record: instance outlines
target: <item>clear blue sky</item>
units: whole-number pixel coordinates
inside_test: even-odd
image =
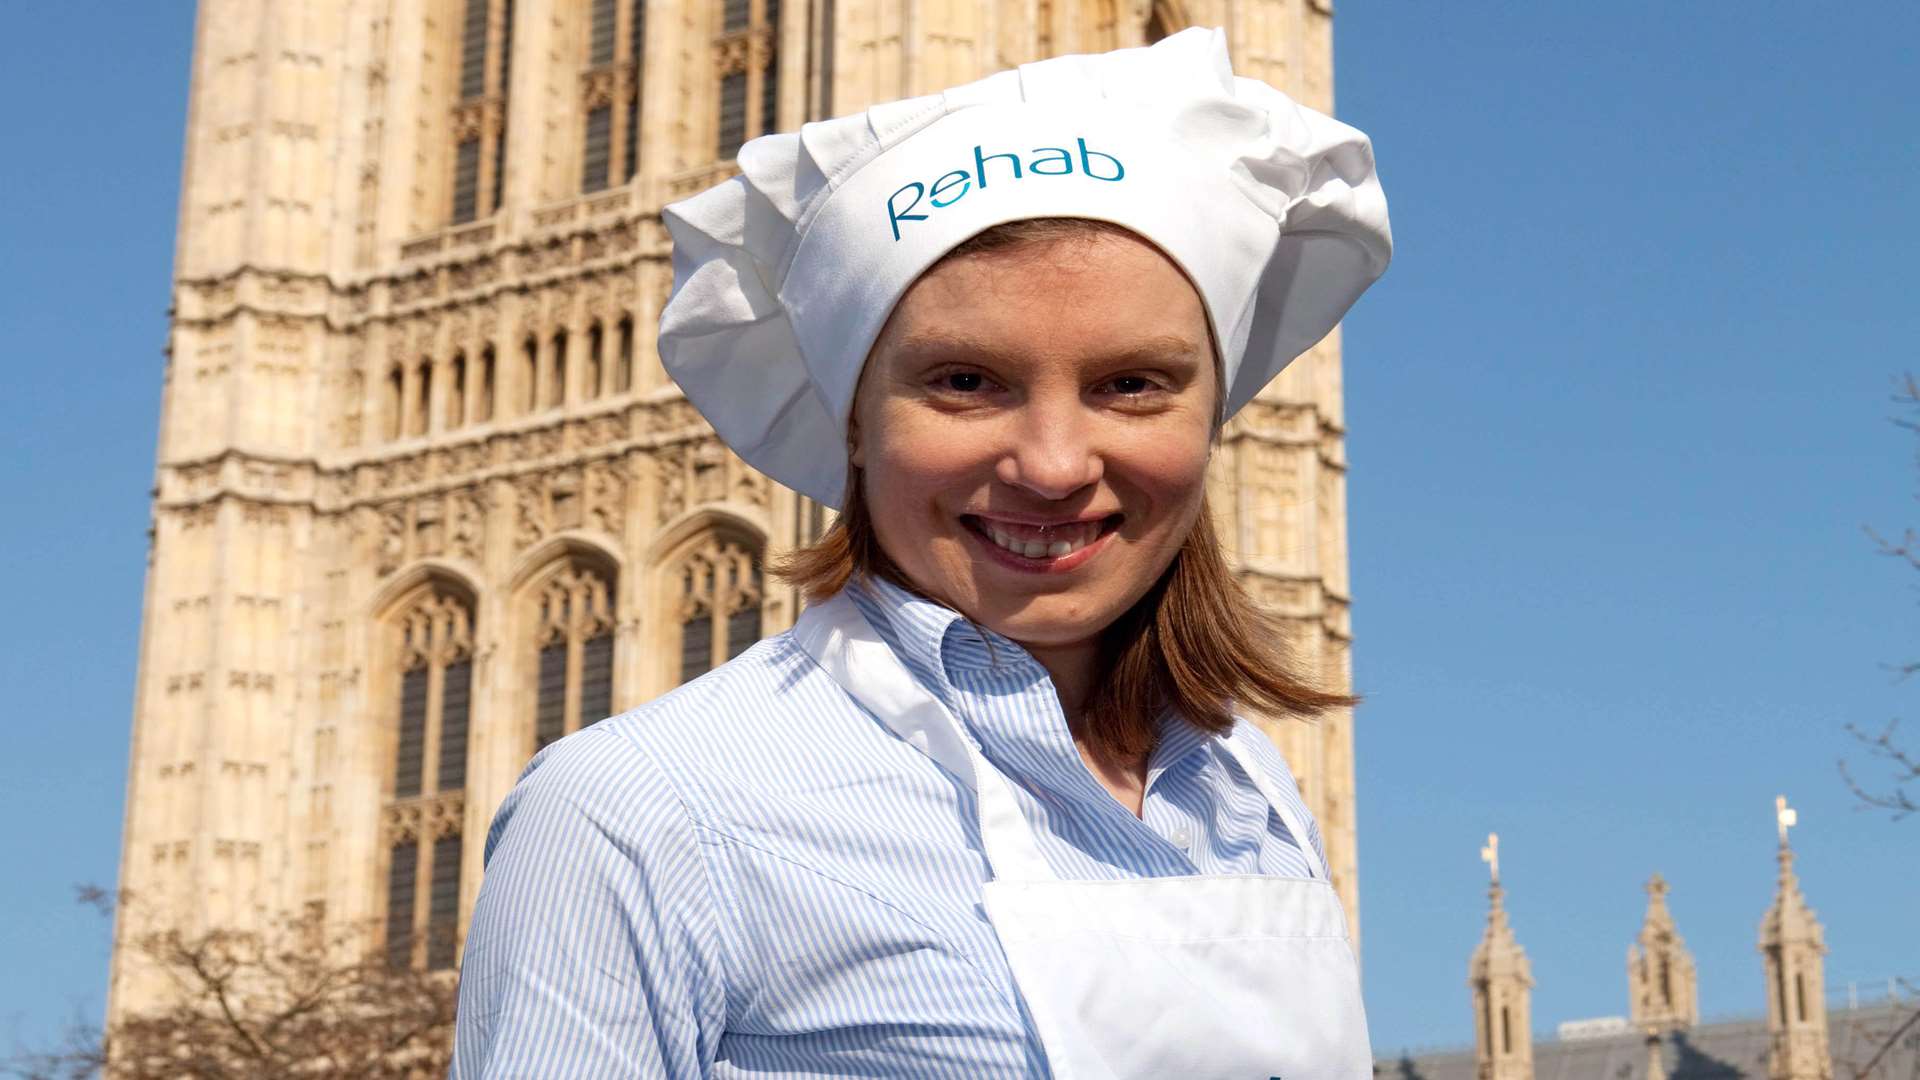
[[[1534,960],[1536,1025],[1626,1011],[1624,953],[1645,908],[1640,883],[1658,869],[1698,962],[1706,1012],[1757,1012],[1763,1001],[1754,932],[1773,885],[1771,798],[1784,791],[1802,808],[1796,843],[1806,891],[1828,927],[1830,984],[1920,975],[1920,825],[1855,812],[1833,764],[1850,746],[1841,724],[1909,715],[1920,746],[1920,686],[1895,684],[1882,665],[1919,656],[1913,573],[1874,555],[1861,527],[1920,525],[1913,441],[1890,424],[1893,378],[1920,365],[1912,249],[1920,239],[1920,4],[1688,3],[1442,5],[1348,0],[1336,25],[1339,113],[1374,135],[1399,242],[1394,267],[1346,324],[1356,655],[1362,905],[1367,988],[1377,1049],[1470,1040],[1464,965],[1484,919],[1483,834],[1499,829],[1514,926]],[[0,516],[0,681],[12,694],[0,775],[0,1052],[103,1004],[108,927],[71,901],[72,883],[115,878],[191,39],[190,4],[76,2],[16,6],[0,45],[0,307],[10,392],[0,395],[0,460],[14,511]]]

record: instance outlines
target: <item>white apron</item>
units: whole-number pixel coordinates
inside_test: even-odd
[[[948,710],[912,676],[844,593],[803,612],[794,630],[797,641],[839,685],[898,735],[973,786],[977,793],[982,843],[994,879],[984,885],[984,904],[1056,1080],[1357,1080],[1371,1076],[1372,1064],[1355,963],[1341,906],[1303,826],[1254,760],[1230,741],[1225,744],[1297,840],[1314,876],[1306,879],[1232,875],[1087,881],[1061,880],[1051,869],[1015,800],[1010,781],[985,759]]]

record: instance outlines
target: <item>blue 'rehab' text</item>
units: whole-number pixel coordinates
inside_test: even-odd
[[[900,188],[887,201],[887,212],[894,241],[901,240],[901,223],[928,220],[929,212],[914,212],[925,201],[932,210],[954,205],[977,188],[985,191],[991,182],[1004,184],[1029,177],[1066,176],[1076,173],[1076,155],[1063,147],[1035,147],[1025,163],[1013,153],[985,153],[978,144],[972,150],[972,168],[949,171],[928,184],[913,180]],[[1078,172],[1091,179],[1117,183],[1125,177],[1125,167],[1116,156],[1089,148],[1084,137],[1076,138]]]

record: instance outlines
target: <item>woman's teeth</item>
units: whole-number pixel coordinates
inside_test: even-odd
[[[1090,522],[1044,527],[1038,530],[1046,537],[1029,539],[1016,536],[990,522],[982,522],[983,529],[996,545],[1027,558],[1058,558],[1072,553],[1088,545],[1099,535],[1100,522]]]

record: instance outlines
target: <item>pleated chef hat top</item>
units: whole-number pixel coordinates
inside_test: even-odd
[[[922,272],[961,242],[998,223],[1037,217],[1090,218],[1118,224],[1154,243],[1184,271],[1198,291],[1220,350],[1224,418],[1236,412],[1286,365],[1325,336],[1389,262],[1391,243],[1387,209],[1367,137],[1258,81],[1232,74],[1223,31],[1193,27],[1148,47],[1048,59],[944,91],[754,139],[737,152],[740,175],[663,210],[673,242],[674,290],[660,317],[659,351],[666,369],[723,440],[747,463],[830,507],[841,505],[848,455],[846,429],[857,381],[870,348],[900,297]]]

